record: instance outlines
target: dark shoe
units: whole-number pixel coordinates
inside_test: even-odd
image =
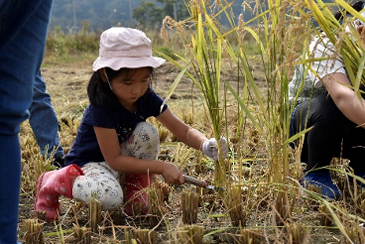
[[[57,155],[54,155],[52,162],[51,162],[53,166],[54,166],[58,169],[63,168],[65,166],[64,163],[64,155],[60,154],[55,154]]]
[[[312,172],[307,174],[306,174],[303,179],[303,186],[308,189],[312,186],[313,186],[321,191],[320,193],[325,197],[332,199],[338,199],[342,196],[336,185],[333,183],[329,172]]]

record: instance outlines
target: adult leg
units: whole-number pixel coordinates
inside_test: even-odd
[[[354,169],[355,173],[365,177],[365,129],[356,125],[356,124],[348,120],[343,122],[346,125],[343,142],[343,147],[341,153],[342,157],[350,160],[350,166]]]
[[[51,97],[46,91],[46,84],[41,74],[40,69],[37,73],[36,78],[34,84],[34,88],[33,101],[29,109],[30,115],[29,121],[35,136],[35,138],[40,148],[42,155],[48,158],[53,154],[55,156],[63,157],[64,153],[62,146],[60,144],[58,133],[58,120],[55,112],[51,102]]]
[[[0,135],[0,206],[0,243],[16,243],[17,237],[18,210],[20,186],[21,168],[20,160],[21,160],[19,140],[17,135]]]
[[[342,122],[344,116],[338,109],[331,98],[330,98],[326,92],[315,97],[310,101],[301,103],[297,110],[294,121],[295,125],[295,132],[297,133],[301,131],[305,128],[312,128],[305,136],[301,160],[307,164],[307,170],[320,167],[329,166],[332,158],[340,155],[341,149],[341,142],[344,135],[344,130]]]
[[[297,113],[294,120],[297,133],[305,128],[313,127],[305,136],[301,158],[303,162],[307,163],[307,170],[309,170],[320,167],[329,166],[332,158],[340,154],[341,143],[343,136],[343,126],[340,122],[344,116],[337,108],[330,97],[325,93],[315,96],[311,101],[305,102],[297,109]],[[314,185],[320,188],[322,192],[322,194],[330,198],[338,198],[340,193],[336,186],[332,182],[329,171],[326,168],[305,174],[303,181],[304,186]]]
[[[32,101],[33,83],[36,72],[40,67],[42,60],[52,0],[12,0],[0,5],[0,98],[0,243],[5,244],[12,244],[17,243],[17,234],[18,212],[20,185],[21,163],[20,150],[18,134],[20,130],[20,123],[28,118],[28,109]]]

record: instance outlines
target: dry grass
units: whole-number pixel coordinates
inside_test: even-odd
[[[246,122],[245,131],[238,138],[236,133],[237,123],[234,113],[230,113],[228,129],[230,138],[235,138],[235,143],[230,143],[231,153],[234,153],[231,171],[232,182],[241,182],[240,187],[234,187],[235,197],[230,206],[225,205],[217,193],[187,185],[179,186],[172,186],[171,191],[161,204],[164,209],[162,216],[158,211],[158,219],[151,222],[151,216],[139,216],[132,218],[125,215],[122,208],[112,211],[102,211],[99,223],[94,231],[90,233],[89,206],[61,197],[62,210],[59,223],[44,223],[43,238],[45,243],[75,243],[85,238],[85,243],[129,243],[135,240],[134,233],[138,228],[156,231],[157,243],[177,243],[188,234],[182,234],[183,220],[181,194],[184,190],[194,191],[200,196],[196,225],[204,227],[203,243],[239,243],[255,233],[259,232],[259,240],[266,242],[288,243],[287,240],[305,240],[329,242],[346,241],[335,225],[328,226],[331,213],[318,211],[319,202],[303,194],[297,183],[286,190],[291,193],[291,224],[280,225],[277,217],[280,210],[280,202],[274,186],[270,183],[268,175],[269,156],[267,151],[266,136],[257,132],[250,122]],[[72,68],[80,64],[71,66],[54,63],[48,65],[43,73],[54,102],[56,111],[61,121],[61,140],[66,150],[71,147],[86,101],[74,99],[85,95],[85,89],[72,89],[66,94],[59,95],[60,83],[64,75],[80,79],[80,86],[84,87],[88,78],[85,74],[83,83],[77,73],[85,73],[89,66],[81,65],[79,70]],[[28,123],[23,123],[21,137],[23,157],[22,192],[21,198],[19,234],[20,240],[25,240],[27,231],[23,221],[34,219],[33,206],[37,176],[42,172],[53,169],[49,163],[42,159]],[[161,145],[161,159],[175,162],[187,173],[213,183],[213,162],[176,141],[169,134]],[[351,237],[357,240],[362,238],[358,231],[363,231],[349,216],[355,214],[360,217],[364,216],[363,203],[365,199],[359,190],[353,201],[350,195],[343,201],[339,201],[335,207],[342,220],[348,223],[347,231]],[[195,108],[194,116],[186,116],[188,122],[204,131],[209,131],[202,108]],[[188,104],[199,104],[198,100],[185,99],[182,97],[171,101],[170,106],[181,117]],[[168,84],[163,81],[163,70],[161,70],[157,92],[163,91]],[[187,83],[176,91],[177,95],[186,89]],[[74,79],[69,80],[60,87],[67,87]],[[54,71],[63,69],[61,76]],[[62,106],[62,100],[67,100],[66,106]],[[293,177],[297,167],[292,167]],[[341,213],[345,208],[348,215]],[[162,69],[169,69],[168,64]]]
[[[221,63],[220,76],[225,85],[220,90],[225,112],[219,120],[222,133],[229,141],[229,159],[226,178],[228,189],[222,194],[188,185],[171,186],[167,197],[161,198],[167,186],[160,184],[150,191],[150,204],[154,209],[152,214],[130,217],[125,214],[122,206],[114,211],[90,211],[88,204],[80,203],[61,197],[61,213],[58,223],[42,223],[44,243],[237,243],[365,243],[364,229],[360,224],[365,222],[365,194],[360,186],[350,184],[345,178],[352,173],[343,159],[336,162],[334,176],[341,187],[346,193],[341,200],[330,202],[323,199],[316,193],[316,189],[303,189],[300,183],[303,167],[299,159],[300,150],[293,150],[287,145],[288,114],[291,108],[286,105],[285,92],[281,93],[288,81],[296,58],[304,43],[289,43],[298,34],[308,35],[303,42],[312,34],[305,26],[303,15],[293,20],[292,31],[287,31],[281,18],[283,9],[274,7],[273,1],[268,1],[272,8],[272,19],[265,20],[276,22],[268,28],[269,22],[257,29],[251,29],[240,19],[237,44],[242,46],[229,48],[227,41]],[[87,105],[86,85],[91,74],[92,59],[88,58],[81,62],[65,57],[57,58],[52,52],[45,60],[42,71],[60,121],[60,134],[61,142],[67,152],[71,147],[81,120],[83,111]],[[19,239],[24,241],[30,236],[28,225],[34,220],[33,205],[37,178],[41,173],[52,169],[50,162],[42,159],[28,123],[22,124],[21,139],[23,158],[22,189],[19,220]],[[161,140],[160,159],[176,163],[187,174],[214,183],[215,167],[213,161],[179,142],[155,120],[150,120],[158,129]],[[214,135],[203,96],[187,77],[183,76],[168,104],[173,111],[188,124],[202,131],[210,138]],[[180,71],[175,65],[168,63],[156,70],[156,81],[152,87],[164,98]],[[193,209],[188,221],[183,214],[187,204],[181,200],[186,191],[193,192],[199,197],[196,217]],[[246,55],[244,48],[254,38],[248,39],[248,33],[260,33],[263,54],[255,55]],[[279,7],[292,5],[296,12],[302,4],[290,1],[280,1]],[[239,62],[227,57],[228,50],[239,57]],[[188,54],[190,46],[186,45],[181,53]],[[186,226],[185,222],[194,222],[194,226]],[[215,1],[215,7],[226,1]],[[181,32],[187,30],[182,26],[177,26]],[[213,19],[214,24],[218,24],[217,19]],[[91,222],[90,215],[96,217]],[[193,11],[192,15],[196,17],[197,12]],[[255,50],[260,49],[256,44]]]

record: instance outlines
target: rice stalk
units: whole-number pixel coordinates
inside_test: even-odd
[[[251,21],[257,21],[259,26],[256,30],[251,27],[248,22],[239,21],[239,25],[235,30],[239,38],[243,32],[247,32],[253,36],[260,47],[260,61],[265,73],[265,80],[268,88],[266,94],[262,94],[256,84],[249,66],[249,62],[244,45],[239,47],[240,51],[238,56],[232,52],[230,53],[232,58],[239,60],[242,68],[242,74],[247,80],[253,93],[253,98],[259,106],[261,113],[249,114],[248,117],[251,120],[258,131],[262,132],[262,125],[268,130],[266,142],[270,157],[269,159],[270,165],[268,177],[270,182],[274,183],[279,188],[274,207],[276,214],[279,214],[278,219],[284,220],[290,216],[290,203],[285,186],[288,182],[288,177],[290,176],[289,165],[289,129],[291,110],[289,106],[288,88],[290,68],[286,63],[290,55],[289,50],[292,48],[295,37],[290,35],[290,25],[287,24],[294,18],[291,15],[294,11],[288,1],[266,1],[267,5],[257,5],[257,16]],[[231,92],[248,115],[248,108],[231,86],[230,88]]]
[[[243,244],[255,244],[264,243],[265,238],[264,237],[262,230],[258,229],[250,228],[240,228],[240,234],[238,239],[236,242],[236,243]]]
[[[142,244],[156,244],[157,242],[157,234],[154,230],[144,229],[139,228],[134,230],[134,238],[136,239],[137,243]]]
[[[203,226],[193,225],[185,225],[181,227],[178,227],[176,232],[178,241],[178,243],[185,244],[203,244],[204,227]]]
[[[355,244],[365,243],[365,228],[361,226],[356,222],[355,223],[348,227],[347,230],[348,235],[350,240],[346,239],[345,242],[347,244],[357,243]]]
[[[349,216],[348,210],[344,208],[344,214],[340,213],[342,214],[341,219],[345,232],[349,236],[345,237],[345,242],[346,244],[355,243],[364,243],[365,239],[365,230],[363,226],[358,219],[351,219]]]
[[[308,244],[310,240],[309,230],[308,229],[304,224],[300,223],[290,223],[285,226],[288,236],[289,243],[294,244]]]
[[[233,185],[228,191],[228,207],[227,205],[229,216],[230,216],[232,225],[236,227],[241,226],[246,226],[247,219],[247,215],[246,211],[249,211],[243,207],[243,198],[242,196],[243,194],[241,185]]]
[[[223,52],[240,68],[240,74],[249,86],[254,102],[259,105],[260,113],[252,113],[248,107],[246,101],[247,96],[242,99],[239,94],[230,84],[226,84],[229,90],[238,102],[241,109],[261,134],[263,126],[268,129],[267,146],[270,151],[270,181],[279,185],[286,182],[289,175],[289,154],[288,145],[290,141],[289,134],[289,127],[291,111],[288,104],[288,86],[289,66],[285,63],[289,50],[293,45],[295,37],[288,34],[287,23],[292,17],[285,13],[292,11],[288,1],[274,1],[270,0],[265,6],[257,5],[258,12],[256,17],[247,22],[240,21],[237,27],[228,12],[230,5],[226,2],[219,12],[225,14],[233,28],[224,34],[220,29],[216,19],[219,14],[209,14],[203,1],[190,1],[191,17],[188,21],[193,21],[196,31],[191,36],[191,48],[190,52],[192,59],[184,61],[191,64],[195,72],[196,80],[190,73],[189,76],[203,93],[207,104],[215,138],[219,139],[221,129],[220,122],[223,116],[219,112],[220,105],[218,100],[221,80],[220,72]],[[260,56],[265,75],[265,79],[268,87],[267,94],[262,94],[255,81],[244,46],[239,46],[239,53],[235,52],[226,37],[234,33],[239,41],[243,32],[248,32],[253,36],[260,48]],[[229,167],[219,160],[215,166],[215,184],[219,186],[223,184],[225,172]],[[258,21],[259,27],[255,30],[250,24]],[[282,200],[288,201],[288,197],[283,197]],[[290,206],[287,201],[283,206]],[[286,192],[284,188],[278,191]],[[181,69],[187,67],[180,65]],[[283,212],[280,207],[279,212]]]
[[[233,61],[240,67],[242,77],[248,82],[254,101],[259,107],[261,113],[252,113],[248,107],[245,100],[240,97],[233,87],[228,84],[229,90],[238,102],[245,114],[251,121],[257,130],[262,133],[264,127],[268,129],[267,146],[270,152],[270,181],[274,183],[285,183],[289,174],[289,153],[288,149],[289,137],[289,125],[291,112],[288,105],[288,72],[285,63],[286,54],[286,49],[291,47],[293,40],[292,36],[285,36],[289,32],[285,29],[288,15],[282,14],[291,9],[288,5],[288,1],[267,1],[267,10],[260,6],[257,9],[261,11],[250,21],[245,23],[241,21],[239,27],[233,26],[229,33],[236,33],[238,39],[241,39],[242,32],[248,32],[254,37],[260,49],[261,62],[264,68],[265,76],[268,88],[266,95],[262,94],[255,81],[244,46],[239,46],[239,53],[234,52],[232,48],[229,44],[225,43],[225,50]],[[260,27],[256,30],[249,25],[256,21],[260,23]],[[219,38],[218,30],[213,28],[216,34]],[[287,201],[287,197],[283,197],[282,200]],[[285,188],[279,190],[285,193]],[[206,18],[209,24],[211,19]],[[289,206],[288,202],[283,205]],[[260,36],[264,36],[261,40]]]
[[[189,9],[191,16],[188,20],[183,21],[183,23],[179,23],[170,21],[177,29],[177,33],[184,34],[180,39],[186,39],[186,35],[179,27],[183,25],[189,21],[193,21],[195,30],[190,32],[190,38],[187,44],[190,47],[189,52],[189,59],[180,58],[187,64],[183,66],[162,54],[162,56],[176,65],[184,71],[203,94],[211,123],[211,128],[215,139],[218,141],[222,135],[222,130],[223,116],[225,107],[221,104],[222,76],[221,78],[222,61],[225,45],[225,39],[220,32],[215,24],[214,16],[211,17],[207,9],[205,1],[189,1]],[[215,164],[215,177],[214,183],[219,187],[226,187],[226,175],[228,167],[220,152],[220,145],[218,144],[219,157]],[[192,74],[187,68],[191,65],[194,72]],[[168,21],[165,18],[164,23]]]
[[[197,84],[201,91],[203,92],[212,124],[212,130],[215,138],[218,142],[221,136],[222,113],[223,109],[220,102],[221,78],[220,73],[221,75],[222,45],[222,39],[215,37],[212,29],[215,27],[211,21],[211,25],[203,26],[203,16],[209,23],[210,17],[206,12],[204,12],[197,15],[196,35],[191,37],[193,52],[193,59],[192,63],[195,73],[198,77]],[[226,186],[226,170],[227,168],[221,154],[219,152],[219,158],[215,163],[215,184],[218,186]],[[205,10],[205,3],[202,1],[201,9]],[[218,143],[218,150],[220,151],[220,146]]]
[[[195,224],[197,221],[198,214],[199,200],[200,200],[199,195],[195,192],[185,190],[181,192],[181,201],[182,219],[184,224]]]
[[[90,228],[85,227],[81,227],[74,224],[74,236],[76,243],[85,244],[91,244],[91,233]]]
[[[280,225],[278,226],[284,225],[286,221],[291,215],[291,207],[289,204],[290,202],[288,198],[289,198],[287,193],[285,192],[279,191],[281,192],[276,193],[275,200],[274,198],[274,203],[273,207],[275,220],[275,225]]]
[[[92,197],[90,198],[89,207],[89,222],[92,233],[93,232],[97,233],[98,229],[99,224],[100,226],[101,220],[101,202],[96,197]]]
[[[131,235],[129,228],[124,228],[124,240],[126,244],[133,244],[133,240],[130,235]]]
[[[150,226],[152,227],[156,226],[162,217],[165,211],[163,208],[164,200],[165,195],[162,188],[150,187],[146,189],[148,190],[147,191],[148,207],[150,216],[149,217]]]
[[[39,219],[27,219],[23,221],[23,225],[24,231],[25,232],[24,237],[25,243],[30,244],[43,244],[44,242],[43,235],[44,223],[41,223],[37,220]]]

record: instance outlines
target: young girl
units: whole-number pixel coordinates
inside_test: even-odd
[[[205,155],[217,159],[218,150],[215,139],[208,139],[196,129],[191,128],[174,115],[164,102],[150,87],[150,81],[153,75],[153,69],[163,64],[166,60],[152,56],[151,41],[139,30],[127,28],[116,27],[107,30],[101,34],[99,56],[93,64],[93,74],[88,85],[88,96],[91,103],[86,109],[74,143],[70,151],[65,158],[65,167],[57,171],[45,172],[38,178],[37,193],[34,207],[36,215],[43,218],[47,221],[53,221],[58,215],[60,208],[58,198],[60,194],[79,201],[88,202],[92,196],[96,196],[101,202],[102,208],[106,210],[115,209],[124,202],[124,193],[127,203],[125,211],[128,215],[133,213],[132,205],[139,204],[144,214],[148,212],[146,194],[139,191],[150,185],[152,174],[161,174],[169,184],[184,184],[184,178],[180,169],[171,163],[157,160],[159,148],[159,138],[158,133],[152,125],[146,122],[147,118],[153,116],[171,131],[176,137],[187,145],[196,149],[201,149]],[[222,153],[226,158],[227,152],[226,138],[222,138],[219,143]],[[125,176],[125,193],[119,182],[121,175]]]

